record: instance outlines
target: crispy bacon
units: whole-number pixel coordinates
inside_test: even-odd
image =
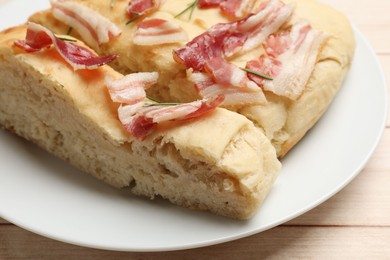
[[[159,123],[170,121],[186,120],[202,116],[218,107],[224,99],[224,95],[219,95],[209,98],[188,103],[177,104],[157,103],[146,98],[145,89],[149,87],[157,81],[158,74],[154,72],[150,73],[138,73],[130,74],[121,79],[113,80],[106,78],[106,84],[110,93],[112,101],[122,103],[118,109],[118,116],[125,129],[135,137],[142,140],[154,131]]]
[[[112,100],[115,102],[130,104],[137,103],[143,101],[146,97],[145,89],[157,83],[158,77],[158,72],[141,72],[137,73],[129,74],[121,79],[117,80],[113,80],[109,78],[106,78],[106,84],[110,94]]]
[[[121,30],[113,23],[109,20],[98,13],[87,7],[81,4],[73,2],[67,2],[60,0],[51,0],[52,12],[54,17],[73,28],[79,33],[85,42],[91,46],[96,47],[108,42],[121,34]]]
[[[190,81],[194,82],[196,89],[200,95],[204,98],[212,97],[216,96],[223,95],[225,98],[221,105],[226,106],[237,106],[247,104],[262,104],[266,102],[265,96],[259,87],[255,90],[250,88],[244,87],[240,88],[231,86],[230,87],[224,86],[215,82],[212,77],[207,74],[203,72],[194,72],[187,75]]]
[[[130,19],[148,14],[157,10],[161,4],[161,0],[131,0],[126,10],[128,15]]]
[[[103,57],[99,57],[86,48],[75,44],[74,43],[57,38],[51,31],[44,27],[40,25],[33,23],[29,23],[27,30],[26,36],[26,40],[19,40],[15,41],[15,45],[29,52],[33,52],[38,51],[53,44],[58,52],[64,59],[68,63],[76,70],[81,69],[88,69],[90,70],[98,68],[100,66],[110,62],[115,59],[118,55],[112,55]]]
[[[188,41],[188,37],[184,30],[178,25],[172,22],[165,20],[157,18],[153,18],[151,19],[147,19],[139,24],[133,38],[133,42],[138,45],[156,45],[168,43],[172,43],[184,41]]]
[[[308,81],[316,63],[318,54],[320,49],[327,37],[327,34],[314,29],[306,22],[300,22],[292,27],[290,32],[283,32],[275,35],[271,35],[264,44],[265,51],[270,56],[262,55],[258,61],[252,61],[248,62],[247,67],[258,72],[271,76],[273,80],[262,79],[254,75],[247,75],[251,78],[260,86],[264,89],[281,96],[285,96],[291,99],[296,100],[302,93]]]
[[[279,0],[271,0],[256,14],[255,14],[234,22],[217,24],[204,33],[196,37],[182,48],[173,52],[175,61],[185,65],[187,69],[191,68],[197,71],[203,71],[205,63],[209,60],[221,56],[229,57],[239,52],[245,52],[261,45],[264,40],[272,33],[276,32],[285,21],[291,16],[293,9],[293,5],[286,5]]]

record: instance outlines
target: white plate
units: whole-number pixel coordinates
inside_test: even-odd
[[[311,209],[335,194],[353,179],[360,171],[369,158],[377,144],[385,125],[387,106],[387,90],[383,74],[375,55],[360,33],[356,31],[357,48],[355,60],[343,87],[328,111],[318,123],[283,161],[283,169],[269,196],[260,211],[252,220],[244,222],[230,220],[203,212],[196,212],[178,207],[161,200],[153,201],[129,195],[124,191],[118,191],[78,171],[36,147],[4,131],[0,131],[0,216],[21,227],[36,233],[58,240],[89,247],[129,251],[155,251],[191,248],[215,244],[236,239],[260,232],[287,221]],[[7,19],[2,19],[0,27],[3,28],[23,22],[30,13],[48,6],[47,0],[31,1],[13,0],[0,7],[0,16]]]

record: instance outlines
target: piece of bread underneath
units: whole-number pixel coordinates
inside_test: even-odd
[[[0,35],[0,125],[5,128],[33,142],[82,170],[118,188],[129,187],[133,193],[150,197],[160,196],[178,205],[201,210],[207,210],[220,215],[238,219],[248,219],[254,214],[268,193],[281,168],[274,149],[267,138],[246,118],[236,113],[223,109],[217,109],[205,116],[194,120],[161,124],[152,135],[141,141],[134,138],[124,130],[117,117],[118,104],[112,103],[103,79],[107,75],[114,79],[123,77],[107,65],[95,70],[73,70],[61,57],[53,47],[32,53],[27,53],[14,46],[15,39],[24,39],[26,32],[26,26],[19,26],[3,31]]]
[[[263,105],[246,105],[227,108],[241,114],[253,121],[255,125],[265,133],[274,146],[279,157],[283,157],[306,133],[318,120],[327,109],[340,88],[352,62],[355,46],[353,31],[348,20],[344,15],[325,4],[315,0],[283,0],[287,3],[293,2],[296,6],[293,16],[283,27],[285,28],[298,21],[306,19],[314,28],[327,33],[329,37],[319,54],[318,61],[302,95],[296,100],[285,98],[266,91],[267,103]],[[94,49],[101,55],[119,54],[119,58],[110,65],[122,73],[133,71],[159,71],[161,76],[157,85],[147,90],[148,94],[160,100],[185,102],[199,98],[192,83],[187,79],[185,68],[173,60],[172,50],[181,48],[186,42],[177,43],[154,46],[142,46],[133,44],[133,36],[138,24],[137,20],[127,25],[129,19],[125,11],[129,1],[117,1],[112,8],[109,1],[92,0],[88,1],[78,0],[65,0],[79,3],[86,6],[108,18],[120,28],[122,33],[116,40],[102,45]],[[217,23],[225,23],[231,21],[227,17],[222,15],[218,8],[196,9],[189,20],[188,13],[179,17],[174,17],[194,1],[190,0],[165,0],[158,11],[149,16],[169,20],[181,26],[187,33],[190,40]],[[38,13],[30,17],[30,21],[42,24],[57,33],[65,34],[70,27],[55,18],[49,9]],[[246,61],[257,58],[265,51],[260,47],[242,56],[235,56],[231,61],[241,66],[245,66]],[[74,28],[72,35],[78,38],[82,38]]]

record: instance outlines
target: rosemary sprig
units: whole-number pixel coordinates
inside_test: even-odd
[[[255,75],[268,80],[273,80],[273,78],[271,78],[271,77],[261,73],[255,71],[250,69],[245,68],[241,68],[242,70]]]
[[[157,103],[146,103],[143,105],[144,107],[161,106],[174,106],[182,104],[180,103],[173,103],[167,102],[169,103],[162,102],[149,96],[147,96],[147,100],[148,99],[152,101]]]
[[[145,107],[161,106],[176,106],[182,104],[180,103],[146,103],[142,106]]]
[[[146,98],[157,103],[163,103],[161,102],[156,99],[149,96],[146,96]]]
[[[73,29],[73,27],[69,27],[67,31],[66,35],[70,35]]]
[[[59,40],[73,42],[77,42],[77,40],[63,37],[57,37]]]
[[[199,1],[200,0],[195,0],[195,1],[188,5],[189,6],[182,11],[173,17],[176,18],[182,15],[188,11],[189,10],[190,10],[189,19],[190,21],[192,17],[192,15],[193,13]]]
[[[126,22],[126,26],[127,25],[131,23],[136,20],[142,16],[142,14],[137,12],[132,11],[131,14],[134,14],[135,16]]]

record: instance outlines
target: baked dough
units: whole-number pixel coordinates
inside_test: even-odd
[[[349,21],[340,13],[328,6],[313,0],[289,0],[285,3],[295,2],[296,6],[293,16],[285,26],[286,27],[302,19],[307,20],[314,28],[327,33],[330,37],[319,54],[317,63],[308,83],[299,99],[292,100],[277,96],[269,92],[265,92],[268,103],[264,105],[233,107],[229,108],[240,113],[253,121],[258,128],[262,130],[276,148],[279,157],[283,157],[305,134],[317,121],[326,110],[339,89],[350,66],[355,48],[354,36]],[[107,44],[103,44],[94,50],[103,55],[119,54],[120,58],[110,65],[122,73],[138,71],[159,71],[161,76],[159,83],[155,88],[149,89],[149,94],[159,99],[167,101],[191,101],[199,98],[191,82],[187,81],[184,67],[176,63],[172,57],[172,50],[180,48],[184,43],[165,44],[157,46],[141,46],[133,44],[133,35],[136,28],[136,23],[126,24],[129,19],[124,11],[129,1],[117,1],[112,8],[109,1],[93,0],[89,1],[75,0],[77,2],[87,6],[111,20],[122,30],[122,35],[116,40]],[[186,16],[175,18],[173,17],[194,1],[188,0],[166,0],[157,12],[149,16],[162,18],[179,24],[187,33],[190,40],[215,24],[229,21],[226,17],[221,15],[218,8],[202,9],[196,9],[190,22]],[[42,24],[58,33],[66,33],[69,27],[54,18],[50,10],[34,14],[29,20]],[[236,57],[231,61],[239,64],[249,57],[257,57],[264,51],[260,48],[241,56]],[[73,30],[73,36],[81,37]]]
[[[14,46],[14,40],[25,38],[26,26],[19,26],[0,32],[0,125],[5,128],[33,142],[84,171],[118,188],[129,188],[133,193],[150,197],[160,196],[176,204],[195,209],[208,210],[217,214],[238,219],[249,219],[257,210],[269,191],[280,170],[280,165],[274,149],[267,138],[251,122],[243,116],[225,109],[219,108],[203,117],[183,122],[172,122],[159,126],[155,132],[141,142],[124,131],[117,115],[118,104],[111,102],[104,79],[107,75],[115,80],[124,76],[106,65],[94,70],[73,70],[58,54],[53,47],[36,52],[28,53]]]

